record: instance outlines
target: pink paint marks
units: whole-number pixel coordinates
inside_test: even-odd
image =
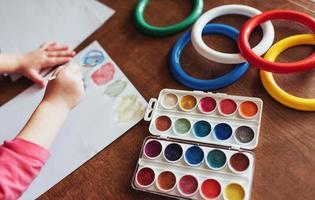
[[[91,76],[91,77],[93,81],[96,85],[103,85],[107,83],[113,79],[115,72],[115,66],[111,63],[106,63],[100,68],[94,72]]]

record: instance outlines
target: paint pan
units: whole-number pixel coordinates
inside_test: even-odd
[[[186,112],[192,111],[196,108],[197,104],[197,98],[195,96],[191,95],[185,95],[180,98],[179,106],[181,109],[182,110]]]
[[[229,167],[232,172],[237,173],[244,173],[248,168],[250,164],[250,163],[249,159],[247,155],[243,153],[234,153],[230,158],[228,164],[229,162]]]
[[[204,160],[204,153],[202,149],[199,146],[195,145],[190,147],[185,151],[184,158],[187,164],[191,166],[199,166]]]
[[[222,150],[216,149],[214,149],[210,151],[209,152],[206,159],[207,166],[211,169],[215,170],[219,170],[225,167],[227,162],[227,159],[225,154]]]
[[[161,103],[163,107],[167,109],[171,109],[175,108],[178,104],[178,99],[177,95],[176,95],[172,93],[166,93],[168,94],[164,94],[163,98]]]
[[[175,163],[179,161],[182,158],[183,154],[183,150],[181,146],[177,143],[171,143],[169,144],[168,144],[163,152],[163,153],[165,160],[171,163]]]
[[[205,200],[214,200],[218,199],[221,195],[221,184],[215,179],[205,179],[201,185],[200,189],[200,193],[201,197]]]
[[[197,193],[198,189],[198,182],[197,178],[192,175],[185,175],[181,177],[178,183],[178,189],[180,193],[184,196],[188,197],[192,196]]]
[[[173,125],[173,129],[176,134],[180,135],[187,134],[189,131],[190,133],[191,127],[191,123],[188,119],[184,118],[180,118],[176,120]]]
[[[237,110],[237,105],[235,101],[231,99],[224,99],[219,102],[219,111],[221,115],[226,116],[230,116],[234,114]]]
[[[150,140],[145,144],[144,149],[144,153],[146,157],[150,159],[154,159],[160,156],[162,152],[162,147],[161,143],[157,140]]]
[[[255,135],[254,130],[251,128],[247,126],[241,126],[239,127],[235,130],[235,134],[234,134],[236,141],[238,141],[240,144],[249,143],[254,139]]]
[[[245,198],[245,191],[243,187],[240,184],[236,183],[231,183],[227,185],[224,190],[224,199],[227,200],[244,200]]]
[[[164,132],[168,131],[171,127],[172,123],[171,119],[167,116],[160,116],[156,118],[155,121],[155,126],[156,130],[158,130],[160,132]]]
[[[251,119],[255,117],[257,115],[258,111],[258,107],[256,103],[252,101],[245,101],[241,103],[239,107],[239,112],[240,116],[246,119]]]
[[[136,175],[136,183],[139,187],[144,188],[150,187],[154,183],[155,179],[155,173],[152,168],[146,167],[139,170]]]
[[[221,124],[217,124],[214,128],[213,132],[216,139],[221,140],[226,140],[230,138],[231,136],[233,131],[230,125],[225,123],[219,123]]]
[[[195,136],[199,138],[203,138],[209,135],[211,131],[211,126],[209,122],[204,120],[200,120],[202,121],[197,121],[193,126],[192,131]]]
[[[162,191],[163,192],[168,192],[174,189],[176,185],[176,177],[174,173],[170,171],[162,171],[158,176],[157,181],[157,185],[158,189]]]
[[[214,98],[210,97],[205,97],[201,99],[198,105],[199,110],[200,112],[205,114],[209,114],[214,112],[217,106],[216,100]]]

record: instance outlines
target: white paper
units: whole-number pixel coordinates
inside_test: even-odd
[[[102,22],[104,19],[108,19],[114,12],[111,8],[110,10],[107,6],[104,6],[104,4],[96,0],[84,0],[86,1],[86,5],[90,6],[90,7],[95,13],[99,18]],[[108,15],[111,14],[110,16]]]
[[[94,42],[75,57],[74,61],[83,64],[83,58],[90,50],[95,49],[101,50],[105,56],[105,62],[94,67],[89,72],[85,74],[87,84],[85,95],[81,103],[71,112],[58,136],[55,141],[51,151],[51,157],[42,170],[39,175],[24,194],[21,199],[34,199],[43,193],[88,160],[97,153],[116,139],[141,120],[145,108],[148,104],[108,55],[97,42]],[[21,129],[31,115],[42,98],[45,89],[40,89],[35,85],[23,92],[0,108],[0,142],[14,138]],[[89,78],[95,71],[103,67],[105,63],[112,63],[114,67],[110,69],[115,71],[114,76],[110,76],[109,82],[103,85],[98,85]],[[126,105],[133,109],[137,106],[141,108],[141,114],[135,114],[134,117],[122,122],[117,117],[117,110],[126,108]],[[125,88],[117,97],[112,97],[104,93],[116,83],[126,83]],[[131,100],[124,101],[130,97],[134,97],[130,99],[136,100],[136,104]],[[125,116],[129,116],[131,112],[127,112]],[[126,103],[120,108],[122,102]],[[81,68],[86,71],[84,67]]]
[[[106,21],[114,14],[114,11],[110,8],[101,3],[94,0],[22,0],[0,0],[0,19],[1,23],[0,40],[0,51],[6,53],[24,53],[35,49],[40,45],[45,42],[54,40],[69,45],[70,49],[74,49],[101,26]],[[11,80],[15,80],[21,76],[13,75]]]
[[[1,21],[0,46],[2,52],[12,53],[20,53],[30,51],[36,48],[45,41],[55,40],[59,42],[68,44],[71,48],[75,48],[77,46],[86,38],[90,35],[109,18],[113,15],[114,11],[108,7],[102,6],[103,13],[100,13],[99,3],[94,1],[76,0],[29,0],[25,1],[17,0],[0,0],[0,17]],[[92,5],[87,7],[87,3]]]

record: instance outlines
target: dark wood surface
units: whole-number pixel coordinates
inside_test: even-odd
[[[283,106],[271,98],[262,86],[257,69],[251,67],[247,74],[234,84],[218,91],[230,94],[260,97],[264,102],[264,106],[261,129],[258,147],[254,151],[256,155],[256,167],[252,195],[252,199],[273,200],[285,200],[294,199],[313,200],[315,195],[315,113],[297,111]],[[104,3],[116,10],[116,14],[97,31],[86,40],[77,50],[82,49],[94,40],[98,40],[143,96],[147,100],[158,95],[161,89],[166,88],[187,89],[175,81],[171,75],[168,63],[168,56],[170,49],[180,34],[163,38],[154,38],[143,35],[135,26],[133,20],[133,11],[137,0],[103,0]],[[167,199],[160,196],[132,190],[131,181],[144,138],[150,135],[148,131],[148,122],[142,121],[109,146],[40,197],[41,200],[52,199],[83,199],[135,199]],[[192,7],[191,0],[152,0],[145,14],[147,21],[155,25],[166,25],[177,22],[183,19],[189,14]],[[275,9],[292,9],[304,12],[314,17],[315,4],[308,0],[225,0],[217,1],[205,0],[205,6],[204,11],[223,4],[238,3],[249,5],[264,11]],[[196,53],[191,44],[185,50],[181,60],[185,70],[190,74],[205,79],[221,75],[230,70],[234,66],[214,63],[206,60]],[[308,98],[315,97],[315,70],[309,72],[286,75],[276,75],[276,80],[281,87],[293,94]],[[0,82],[0,104],[5,103],[31,84],[28,80],[22,79],[15,83],[10,83],[9,79],[1,77]],[[273,21],[276,32],[276,41],[289,35],[310,32],[307,28],[295,23],[281,20]],[[231,40],[221,36],[204,36],[208,45],[218,50],[226,52],[237,52],[237,45]],[[308,46],[300,46],[289,50],[279,56],[278,61],[292,61],[301,59],[306,57],[314,51],[314,47]],[[240,28],[247,19],[246,17],[230,15],[218,18],[213,21],[222,22]],[[251,39],[253,45],[257,43],[261,37],[261,30],[257,28]]]

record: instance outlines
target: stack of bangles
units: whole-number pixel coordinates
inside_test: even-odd
[[[248,69],[250,64],[260,69],[260,74],[263,85],[270,95],[279,102],[287,106],[298,110],[309,111],[315,111],[315,99],[307,99],[294,96],[284,91],[276,84],[272,73],[289,73],[309,70],[315,67],[315,53],[303,60],[297,62],[287,63],[280,63],[274,62],[277,56],[284,51],[289,48],[300,45],[315,45],[315,34],[304,34],[292,36],[284,39],[273,45],[274,36],[275,34],[273,26],[270,20],[281,19],[295,21],[308,27],[315,33],[315,19],[308,15],[296,11],[288,10],[276,10],[268,11],[263,13],[257,9],[244,5],[239,5],[235,4],[220,6],[209,10],[199,17],[202,12],[203,4],[203,0],[193,0],[195,6],[191,15],[183,21],[177,24],[166,27],[156,27],[149,25],[144,21],[143,12],[149,0],[140,0],[137,6],[136,11],[135,18],[137,26],[145,33],[154,36],[166,36],[174,34],[186,28],[196,20],[191,31],[187,31],[177,40],[172,49],[170,55],[170,62],[171,70],[175,78],[184,85],[193,89],[204,90],[214,90],[225,87],[233,83],[242,77]],[[180,63],[180,58],[182,51],[190,40],[198,53],[207,59],[220,63],[229,64],[236,64],[232,70],[223,76],[214,79],[204,80],[192,77],[183,70]],[[201,37],[206,34],[217,34],[226,36],[238,42],[240,53],[236,54],[218,52],[206,45]],[[227,14],[236,14],[251,17],[243,26],[240,32],[229,25],[209,23],[214,19]],[[249,43],[250,34],[259,24],[262,28],[263,36],[260,42],[252,50]],[[260,57],[265,54],[264,58]]]

